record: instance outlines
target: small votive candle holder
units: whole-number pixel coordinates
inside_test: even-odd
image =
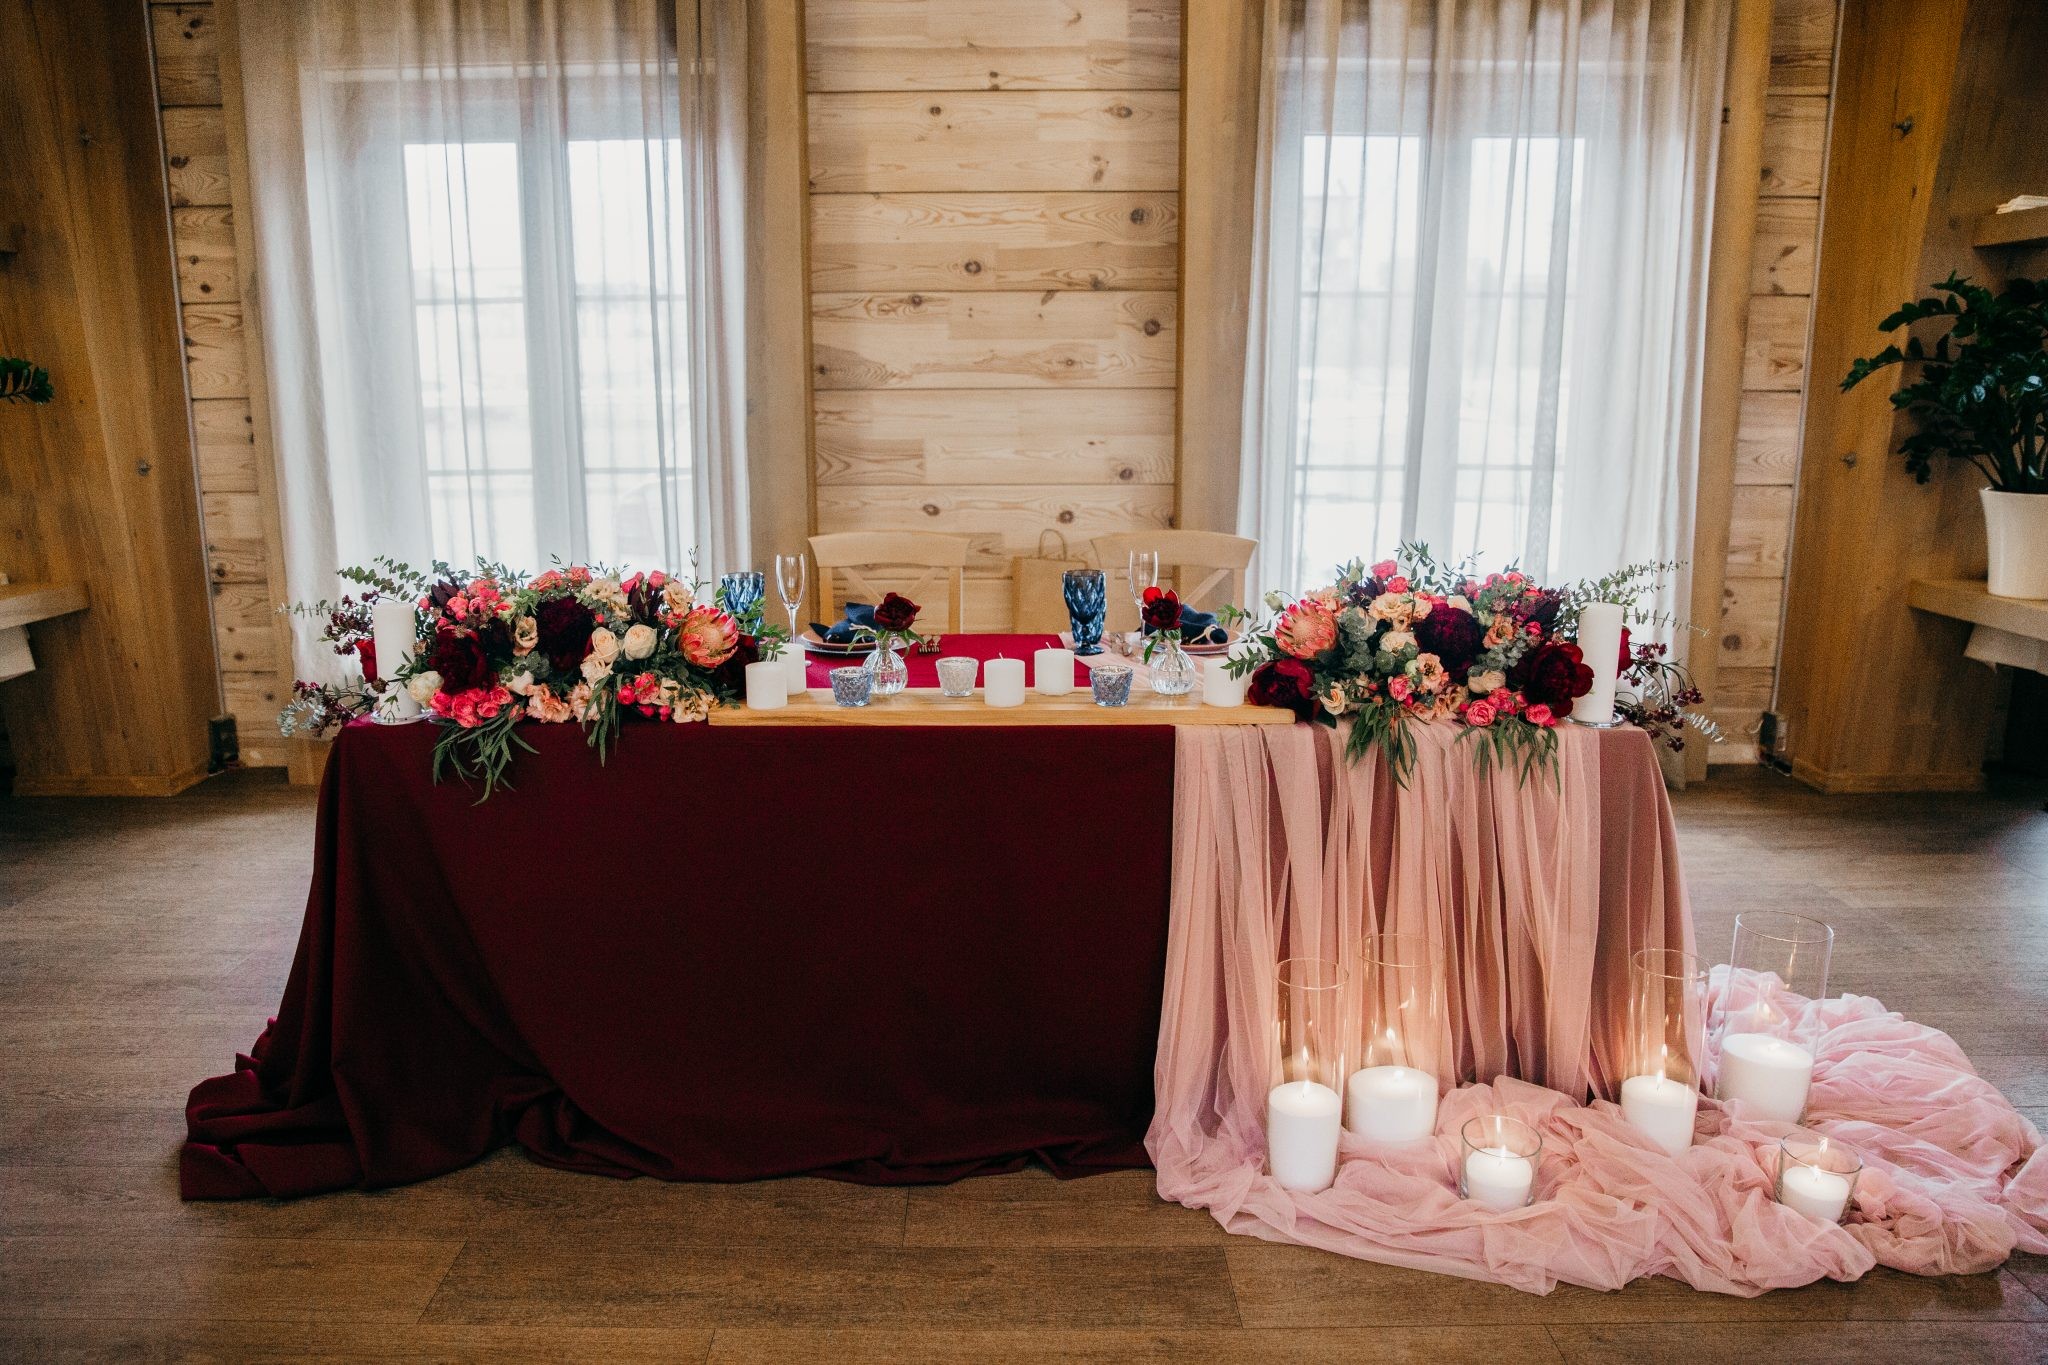
[[[1537,1160],[1541,1150],[1541,1137],[1529,1124],[1505,1115],[1484,1115],[1467,1121],[1461,1128],[1462,1148],[1458,1183],[1459,1195],[1491,1210],[1504,1212],[1524,1207],[1533,1201]]]
[[[1779,1169],[1775,1192],[1777,1202],[1824,1223],[1839,1223],[1845,1218],[1853,1200],[1856,1183],[1864,1166],[1861,1157],[1852,1147],[1822,1135],[1802,1130],[1787,1135],[1779,1143]]]
[[[1122,707],[1128,704],[1132,686],[1133,668],[1118,664],[1100,664],[1090,669],[1090,682],[1094,704],[1104,707]]]
[[[842,707],[864,707],[870,703],[873,677],[864,665],[850,665],[833,668],[829,674],[834,703]]]
[[[936,660],[936,666],[942,694],[950,698],[963,698],[972,696],[980,661],[972,656],[946,656]]]

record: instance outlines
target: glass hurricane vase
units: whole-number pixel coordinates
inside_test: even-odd
[[[902,692],[907,685],[908,675],[907,664],[899,652],[903,642],[891,633],[885,633],[877,637],[874,650],[866,657],[865,665],[871,677],[873,694],[881,696],[893,695]]]
[[[1171,696],[1187,695],[1195,688],[1198,676],[1194,661],[1185,651],[1177,632],[1164,632],[1153,639],[1147,665],[1151,673],[1151,686],[1156,693]]]

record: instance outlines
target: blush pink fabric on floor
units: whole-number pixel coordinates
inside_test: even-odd
[[[1791,1126],[1747,1119],[1739,1107],[1702,1100],[1695,1147],[1675,1160],[1639,1137],[1608,1098],[1618,1088],[1629,954],[1638,947],[1693,946],[1670,812],[1649,738],[1638,730],[1561,730],[1556,780],[1479,774],[1447,726],[1417,726],[1417,766],[1403,790],[1378,761],[1348,765],[1338,733],[1300,727],[1182,727],[1177,736],[1174,893],[1150,1150],[1162,1198],[1210,1210],[1229,1231],[1546,1293],[1560,1282],[1611,1290],[1644,1275],[1668,1275],[1701,1289],[1741,1295],[1828,1278],[1855,1279],[1876,1263],[1925,1274],[1990,1270],[2016,1248],[2048,1252],[2048,1166],[2037,1131],[1973,1071],[1953,1041],[1860,997],[1786,1002],[1817,1063],[1805,1126],[1852,1144],[1867,1162],[1849,1225],[1820,1225],[1773,1202],[1776,1144]],[[1273,963],[1292,954],[1351,958],[1365,933],[1422,931],[1451,946],[1449,1056],[1465,1086],[1444,1096],[1435,1139],[1403,1149],[1371,1148],[1346,1135],[1337,1185],[1314,1196],[1285,1192],[1264,1173],[1264,1104],[1273,1076]],[[1528,1121],[1544,1135],[1535,1205],[1492,1214],[1457,1197],[1458,1129],[1468,1117],[1499,1110]]]

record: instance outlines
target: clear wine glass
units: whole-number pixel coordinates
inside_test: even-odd
[[[1133,549],[1128,556],[1128,585],[1132,600],[1139,613],[1140,628],[1131,634],[1133,649],[1137,648],[1137,642],[1143,635],[1142,623],[1145,590],[1158,585],[1161,564],[1159,552]]]
[[[776,554],[774,564],[778,594],[788,616],[791,642],[795,641],[798,634],[797,613],[805,599],[807,588],[807,559],[803,552],[792,554]]]

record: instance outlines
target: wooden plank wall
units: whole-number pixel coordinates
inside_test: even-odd
[[[1832,69],[1837,25],[1837,0],[1775,0],[1749,315],[1719,641],[1719,663],[1711,711],[1728,738],[1708,751],[1712,763],[1755,762],[1757,725],[1773,697],[1800,442]]]
[[[806,7],[813,403],[817,530],[919,529],[970,534],[977,545],[965,603],[968,629],[1009,628],[1011,556],[1033,552],[1044,530],[1059,531],[1078,554],[1095,534],[1173,524],[1180,150],[1180,5],[1177,0],[808,0]]]
[[[284,595],[282,559],[265,415],[251,411],[261,369],[248,324],[254,300],[245,300],[228,132],[230,104],[224,102],[222,67],[224,4],[152,2],[149,9],[170,197],[178,292],[218,660],[226,708],[235,717],[244,766],[282,766],[289,757],[275,720],[291,686],[290,638],[276,613]]]

